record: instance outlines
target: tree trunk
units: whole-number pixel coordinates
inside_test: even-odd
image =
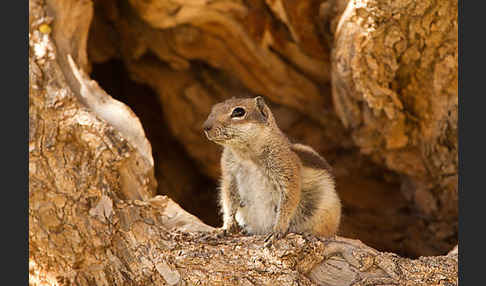
[[[401,175],[401,191],[419,213],[422,226],[420,240],[427,241],[443,249],[451,245],[444,241],[457,236],[458,218],[458,139],[457,135],[458,97],[458,50],[457,1],[383,1],[369,0],[363,5],[351,1],[339,22],[332,59],[333,85],[333,95],[335,107],[343,124],[351,129],[354,141],[361,151],[376,162]],[[443,240],[439,246],[433,238]]]
[[[457,205],[442,203],[448,195],[457,201],[457,186],[447,178],[457,176],[457,88],[451,85],[457,72],[449,57],[457,57],[457,39],[451,38],[455,26],[433,22],[424,28],[441,35],[432,37],[438,42],[434,74],[421,61],[411,64],[404,58],[403,69],[393,72],[411,81],[398,81],[387,94],[384,105],[373,105],[376,87],[366,90],[364,84],[383,83],[383,78],[369,78],[368,66],[360,63],[365,58],[381,67],[387,57],[367,45],[383,36],[358,27],[359,17],[396,17],[397,13],[378,15],[362,13],[384,4],[371,1],[358,9],[351,0],[343,17],[346,1],[250,1],[243,3],[232,1],[203,2],[173,1],[105,1],[93,3],[89,1],[29,0],[29,263],[31,285],[195,285],[271,284],[289,285],[457,285],[457,248],[446,255],[411,259],[376,250],[356,240],[340,237],[324,239],[292,234],[265,249],[261,236],[215,236],[212,228],[167,197],[154,195],[174,192],[181,199],[196,200],[211,191],[200,184],[219,175],[219,150],[204,139],[199,129],[212,104],[233,94],[260,93],[269,98],[280,125],[288,133],[330,156],[335,168],[339,191],[347,211],[341,234],[356,233],[377,245],[392,248],[398,234],[408,237],[405,243],[412,254],[444,254],[457,243],[457,228],[440,227],[448,223],[457,224]],[[88,74],[97,64],[114,58],[120,59],[132,79],[149,85],[158,96],[166,129],[164,151],[147,140],[146,128],[132,110],[106,93]],[[400,96],[413,97],[414,103],[423,98],[433,111],[416,117],[426,125],[406,125],[411,134],[405,145],[365,145],[370,136],[362,129],[396,124],[409,120]],[[412,222],[414,217],[400,212],[406,202],[399,200],[398,183],[406,195],[415,194],[409,203],[421,205],[428,216],[409,233],[399,227]],[[436,228],[454,239],[439,238],[440,245],[435,249],[426,241],[416,240],[417,251],[413,253],[413,235],[429,227],[428,221],[437,218]],[[423,12],[434,20],[454,14],[450,2],[435,6],[424,5]],[[406,148],[407,159],[429,168],[425,174],[393,164]],[[391,227],[376,209],[385,209],[400,224]],[[160,168],[164,184],[158,187],[153,167]],[[190,186],[197,195],[181,194],[181,186]],[[214,214],[219,211],[200,203],[191,203]],[[396,138],[385,132],[379,140],[396,142]],[[393,7],[378,7],[383,11],[406,9],[398,4]],[[436,132],[429,136],[419,136],[426,127]],[[154,162],[152,148],[164,156]],[[389,27],[411,18],[407,13]],[[447,94],[447,103],[441,103],[436,96]],[[423,198],[433,198],[433,205],[424,204]],[[372,125],[362,125],[362,120],[372,120]],[[413,36],[409,46],[422,38]],[[432,84],[435,88],[423,88],[421,84]],[[386,113],[369,113],[374,109],[382,110]],[[416,239],[430,238],[430,232]],[[432,169],[435,163],[445,167]]]

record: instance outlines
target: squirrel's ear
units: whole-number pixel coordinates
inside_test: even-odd
[[[266,109],[267,108],[263,98],[262,96],[257,96],[256,98],[255,96],[256,105],[258,109],[264,120],[265,122],[268,118],[268,113]]]

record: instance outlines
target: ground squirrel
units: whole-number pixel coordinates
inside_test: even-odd
[[[335,186],[330,167],[326,160],[310,147],[302,144],[292,144],[278,127],[272,114],[262,97],[231,99],[215,105],[203,126],[204,132],[209,140],[224,146],[221,162],[222,174],[220,193],[220,205],[222,210],[224,224],[222,230],[232,233],[242,230],[250,234],[267,234],[266,242],[281,238],[288,232],[302,233],[328,237],[335,234],[339,226],[341,214],[341,203],[335,190]]]

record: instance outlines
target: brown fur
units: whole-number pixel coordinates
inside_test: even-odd
[[[251,234],[274,234],[278,238],[288,232],[309,233],[321,236],[331,236],[338,231],[341,213],[341,204],[334,187],[334,182],[329,164],[310,147],[300,144],[291,144],[287,138],[278,127],[270,110],[261,97],[241,99],[231,99],[215,105],[203,126],[208,139],[224,146],[221,163],[222,167],[222,177],[220,195],[220,202],[224,223],[223,228],[233,233],[240,228]],[[231,114],[236,107],[244,108],[245,112],[244,116],[236,117]]]

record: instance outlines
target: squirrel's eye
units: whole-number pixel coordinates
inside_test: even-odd
[[[245,115],[245,110],[243,108],[239,107],[235,108],[232,112],[231,117],[233,118],[237,117],[241,117]]]

